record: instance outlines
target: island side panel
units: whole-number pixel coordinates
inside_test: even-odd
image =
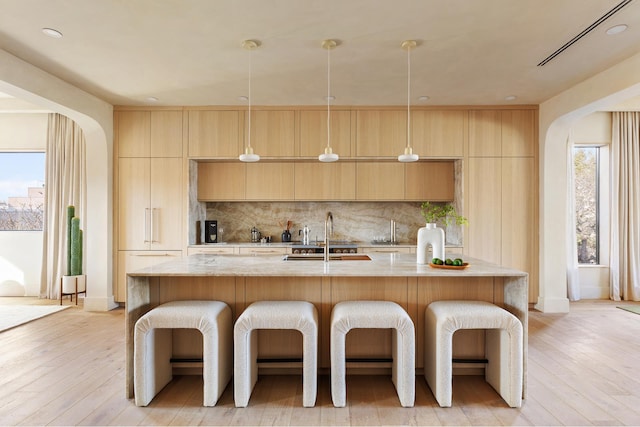
[[[152,278],[139,276],[133,277],[128,275],[127,280],[127,300],[125,314],[126,335],[125,339],[126,367],[125,365],[126,379],[126,394],[127,398],[133,398],[134,394],[133,385],[134,331],[137,320],[152,308],[158,305],[158,278]]]
[[[523,398],[526,398],[528,377],[528,274],[522,276],[510,277],[504,278],[504,307],[515,315],[522,322],[523,330]]]

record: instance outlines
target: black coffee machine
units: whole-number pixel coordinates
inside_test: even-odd
[[[217,220],[206,220],[205,223],[205,243],[217,243],[218,241],[217,224]]]

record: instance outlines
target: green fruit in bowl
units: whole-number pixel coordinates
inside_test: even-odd
[[[456,259],[454,260],[452,265],[455,266],[462,266],[463,264],[462,260],[460,259]]]
[[[453,265],[453,260],[452,260],[449,258],[448,257],[445,261],[445,265]]]
[[[432,264],[438,265],[442,265],[443,263],[443,261],[441,259],[437,258],[433,258],[431,262],[432,262]]]

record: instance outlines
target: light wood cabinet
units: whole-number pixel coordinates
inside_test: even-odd
[[[292,110],[256,110],[252,111],[251,130],[251,144],[255,153],[263,157],[293,157],[295,154],[295,112]],[[245,146],[247,137],[248,133],[245,133]]]
[[[281,247],[273,247],[267,246],[263,247],[258,246],[254,247],[239,247],[239,255],[282,255],[290,253],[291,248]]]
[[[356,194],[356,164],[353,162],[338,162],[332,163],[311,162],[307,163],[295,163],[294,168],[295,190],[295,200],[309,200],[313,201],[332,200],[355,200]]]
[[[199,247],[189,247],[187,250],[187,255],[203,254],[218,255],[237,255],[239,251],[237,246],[228,246],[223,246]]]
[[[259,162],[257,163],[250,163],[246,165],[246,200],[260,200],[264,201],[275,200],[294,200],[294,167],[293,163],[285,163],[279,162],[275,163]]]
[[[232,163],[216,162],[207,163],[202,162],[198,164],[198,187],[197,192],[199,201],[245,200],[246,178],[246,164],[237,162]]]
[[[535,110],[506,110],[501,112],[502,157],[533,157],[535,153],[537,134],[536,126],[537,118]]]
[[[406,145],[407,129],[407,117],[406,112],[402,111],[388,110],[357,110],[357,117],[356,144],[356,156],[369,157],[396,157],[403,152]]]
[[[182,256],[182,251],[118,251],[118,260],[117,283],[114,297],[116,302],[126,302],[126,288],[127,280],[126,273],[134,271],[168,261]]]
[[[469,112],[469,156],[474,157],[531,157],[535,156],[537,133],[536,129],[537,115],[536,110],[481,110]]]
[[[500,157],[502,152],[501,112],[493,110],[473,110],[469,112],[469,157]]]
[[[468,192],[465,208],[466,216],[469,222],[468,230],[465,236],[465,254],[498,264],[501,262],[502,227],[502,160],[498,158],[469,158],[468,177],[466,181]]]
[[[157,110],[159,111],[116,111],[117,121],[118,157],[182,157],[182,111]]]
[[[534,158],[502,158],[502,179],[501,240],[501,265],[507,266],[529,272],[530,300],[536,301],[538,291],[538,269],[537,256],[538,250],[536,230],[537,195],[535,183],[532,177],[536,176]]]
[[[358,253],[386,253],[390,254],[399,253],[412,253],[412,247],[404,247],[406,246],[401,247],[390,245],[379,245],[375,246],[358,246]]]
[[[466,216],[470,222],[465,238],[465,254],[509,267],[529,272],[529,301],[536,302],[538,294],[538,250],[536,230],[537,195],[535,181],[535,163],[533,158],[469,158],[469,172]]]
[[[414,153],[422,157],[434,157],[461,158],[464,154],[464,145],[466,133],[467,111],[431,110],[423,111],[419,110],[411,112],[411,141]]]
[[[316,157],[323,153],[327,144],[327,115],[326,111],[300,111],[300,118],[299,155],[302,157]],[[331,110],[330,114],[331,118],[330,126],[331,142],[330,140],[332,151],[342,157],[351,157],[351,112]]]
[[[243,129],[243,113],[236,110],[193,110],[188,113],[189,121],[188,153],[189,157],[228,158],[233,158],[239,156],[243,151],[242,141]]]
[[[405,164],[396,162],[367,162],[365,163],[357,163],[356,190],[356,200],[404,200],[405,194]]]
[[[183,196],[182,185],[182,159],[176,158],[120,158],[119,162],[118,209],[118,250],[166,250],[181,249],[183,236],[182,217]]]
[[[447,161],[433,162],[423,162],[407,163],[405,166],[405,200],[426,201],[453,201],[455,190],[455,168],[454,161]]]

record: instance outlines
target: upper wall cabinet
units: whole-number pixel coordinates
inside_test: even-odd
[[[422,157],[430,157],[459,158],[463,157],[464,151],[464,143],[466,134],[467,120],[467,115],[466,111],[437,111],[433,110],[423,111],[412,111],[411,115],[412,119],[411,124],[411,141],[414,152]]]
[[[405,168],[405,200],[426,201],[453,201],[455,192],[455,168],[454,161],[431,161],[425,162],[406,163]]]
[[[118,139],[118,157],[182,157],[182,111],[158,110],[154,111],[116,111]]]
[[[222,158],[230,158],[237,157],[242,151],[241,135],[243,134],[242,125],[243,127],[241,111],[211,110],[193,110],[189,112],[189,144],[188,153],[189,157]]]
[[[202,162],[198,164],[198,180],[197,197],[199,201],[220,201],[245,200],[246,195],[245,191],[246,187],[246,168],[247,164],[239,162],[219,163],[206,163]]]
[[[406,145],[407,127],[407,117],[406,112],[402,111],[388,110],[357,110],[357,117],[356,144],[356,155],[366,157],[394,157],[399,155],[404,149]]]
[[[405,164],[396,162],[362,162],[356,164],[356,200],[383,200],[387,201],[400,200],[404,200],[405,190]]]
[[[256,163],[246,163],[246,200],[260,200],[264,201],[277,200],[294,200],[294,163],[282,163],[258,162]]]
[[[469,112],[469,156],[474,157],[500,157],[502,144],[501,127],[501,112],[492,110],[477,110]]]
[[[347,162],[341,161],[333,163],[323,163],[317,162],[299,163],[295,163],[295,200],[329,201],[342,200],[355,200],[356,194],[356,164],[353,162]]]
[[[316,157],[324,152],[327,144],[327,115],[326,111],[300,111],[300,120],[299,155],[303,157]],[[330,144],[333,151],[342,157],[351,157],[351,111],[345,111],[331,110],[330,115],[330,136],[331,134]]]
[[[506,110],[501,112],[502,146],[502,157],[533,157],[535,154],[535,147],[537,147],[536,115],[536,111],[532,110]]]
[[[478,110],[469,112],[469,157],[533,157],[536,145],[536,110]]]
[[[295,112],[292,110],[283,111],[275,110],[257,110],[252,112],[251,121],[251,144],[256,154],[265,157],[291,157],[295,156]]]

